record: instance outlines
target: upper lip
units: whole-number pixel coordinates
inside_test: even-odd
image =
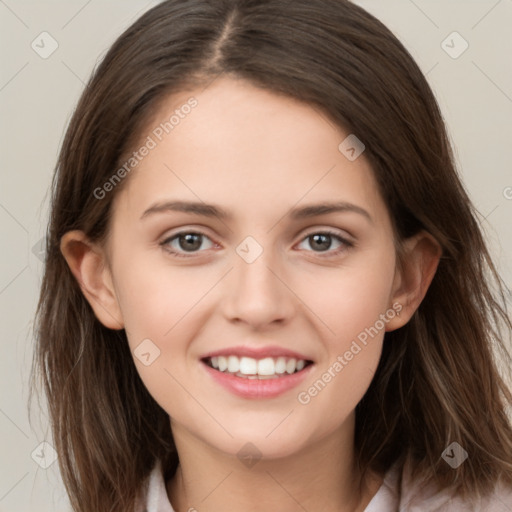
[[[240,357],[248,357],[256,359],[262,359],[268,357],[278,358],[276,357],[294,358],[298,360],[312,361],[312,359],[295,351],[276,346],[261,346],[257,347],[243,346],[236,346],[234,347],[226,348],[210,352],[204,355],[201,359],[205,359],[213,357],[234,355]]]

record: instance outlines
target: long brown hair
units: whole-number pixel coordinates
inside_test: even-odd
[[[132,511],[142,483],[158,458],[162,460],[166,480],[174,474],[178,461],[167,414],[151,397],[136,371],[124,330],[108,330],[97,320],[59,250],[60,238],[69,230],[82,229],[92,242],[106,240],[113,199],[129,178],[99,200],[93,192],[112,176],[164,98],[189,86],[206,86],[220,74],[243,78],[258,86],[296,98],[315,107],[334,123],[356,134],[365,143],[368,158],[391,216],[397,240],[402,240],[425,228],[442,246],[442,257],[428,293],[407,326],[386,334],[381,360],[372,383],[356,409],[356,452],[362,475],[369,468],[382,474],[394,464],[412,456],[416,475],[443,488],[454,484],[463,497],[487,494],[500,478],[512,485],[512,429],[505,409],[512,404],[512,393],[497,369],[499,357],[510,370],[512,362],[504,340],[512,330],[501,280],[488,253],[476,213],[459,178],[442,116],[427,81],[407,50],[383,24],[361,8],[345,0],[166,0],[148,11],[116,40],[87,84],[67,129],[54,175],[44,275],[36,318],[36,345],[31,378],[31,397],[39,381],[48,401],[51,426],[62,476],[75,512]],[[471,455],[454,470],[440,456],[451,441],[456,441]]]

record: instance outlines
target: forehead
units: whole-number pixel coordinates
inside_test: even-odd
[[[129,177],[129,182],[116,200],[129,211],[140,215],[149,204],[171,198],[220,204],[227,210],[241,217],[268,217],[267,221],[274,220],[280,211],[301,202],[310,203],[320,200],[350,201],[383,215],[383,207],[372,171],[364,155],[351,162],[338,147],[351,134],[335,125],[315,107],[257,87],[244,80],[218,78],[205,89],[184,91],[167,97],[141,134],[140,145],[150,147],[138,161]]]

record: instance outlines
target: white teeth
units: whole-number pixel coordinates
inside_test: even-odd
[[[289,359],[286,365],[286,372],[289,374],[295,373],[294,372],[296,368],[296,362],[297,362],[295,358]]]
[[[286,369],[286,359],[283,357],[278,357],[275,364],[275,371],[277,374],[281,374],[285,373]]]
[[[257,371],[258,375],[271,375],[275,374],[275,367],[274,360],[270,357],[259,360],[257,364]]]
[[[229,356],[228,359],[228,368],[227,368],[229,372],[234,373],[238,372],[240,369],[240,362],[237,356]]]
[[[252,358],[246,357],[242,357],[240,360],[239,369],[240,373],[241,373],[245,375],[253,375],[258,373],[257,368],[257,360]],[[233,357],[237,357],[235,356],[230,356]]]
[[[293,358],[278,357],[278,358],[267,357],[259,360],[248,357],[238,357],[233,354],[228,356],[220,356],[210,358],[211,366],[219,371],[232,373],[238,376],[252,379],[257,378],[268,378],[277,377],[285,373],[292,374],[303,369],[306,365],[306,361]]]
[[[227,359],[223,356],[219,356],[218,359],[219,370],[221,371],[225,371],[226,370],[228,365],[227,363]]]

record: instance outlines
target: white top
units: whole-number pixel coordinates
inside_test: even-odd
[[[421,486],[417,483],[413,483],[408,476],[407,465],[405,465],[401,480],[395,463],[386,474],[380,487],[363,512],[503,512],[512,512],[512,488],[498,485],[493,495],[483,500],[478,501],[464,502],[447,489],[441,492],[435,493],[424,488],[419,492]],[[146,483],[145,494],[139,505],[140,512],[175,512],[168,498],[160,461],[157,461]]]

